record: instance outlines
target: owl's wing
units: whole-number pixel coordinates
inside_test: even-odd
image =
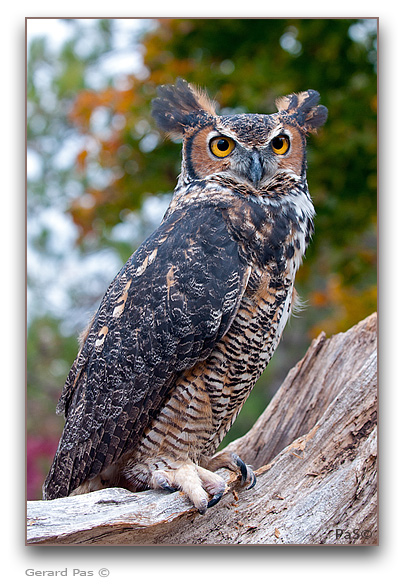
[[[92,322],[81,350],[71,370],[58,405],[58,410],[65,413],[66,423],[53,464],[44,486],[45,498],[65,497],[85,480],[94,477],[116,460],[126,451],[135,447],[148,423],[158,411],[165,397],[180,373],[208,356],[219,339],[224,336],[236,313],[247,283],[250,270],[240,257],[237,244],[229,234],[220,209],[210,206],[174,211],[128,261],[110,285]]]

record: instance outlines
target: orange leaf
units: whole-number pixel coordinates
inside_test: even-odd
[[[78,167],[80,170],[84,170],[86,164],[86,160],[88,155],[88,151],[85,149],[83,149],[83,150],[79,152],[76,158],[76,162]]]

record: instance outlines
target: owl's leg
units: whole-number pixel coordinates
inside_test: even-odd
[[[248,483],[247,491],[248,490],[254,487],[256,483],[256,477],[251,467],[251,466],[245,464],[237,454],[229,452],[224,452],[217,454],[203,463],[205,468],[213,472],[221,468],[226,468],[235,472],[239,472],[241,475],[241,485]]]
[[[201,514],[205,513],[207,509],[211,507],[219,501],[225,490],[226,484],[223,478],[211,471],[190,462],[186,462],[173,469],[160,469],[153,471],[151,475],[150,486],[153,488],[162,488],[166,490],[181,490],[186,494]],[[213,495],[209,501],[208,494]]]

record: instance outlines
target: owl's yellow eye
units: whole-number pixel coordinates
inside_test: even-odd
[[[285,135],[279,135],[274,138],[271,142],[272,149],[275,154],[280,155],[285,154],[288,150],[290,145],[290,141],[288,137]]]
[[[235,142],[230,138],[219,136],[221,137],[216,137],[211,140],[209,145],[212,153],[217,157],[222,158],[228,156],[233,150],[235,146]]]

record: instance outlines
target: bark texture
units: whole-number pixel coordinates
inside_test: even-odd
[[[134,494],[118,488],[57,500],[28,502],[27,521],[27,543],[37,545],[147,545],[340,544],[373,545],[378,543],[377,484],[377,315],[373,314],[348,331],[327,339],[323,332],[314,340],[303,359],[292,369],[268,407],[248,433],[228,446],[256,469],[257,483],[254,489],[247,491],[242,489],[235,473],[223,473],[228,480],[228,488],[220,503],[200,516],[182,493],[147,492]]]

